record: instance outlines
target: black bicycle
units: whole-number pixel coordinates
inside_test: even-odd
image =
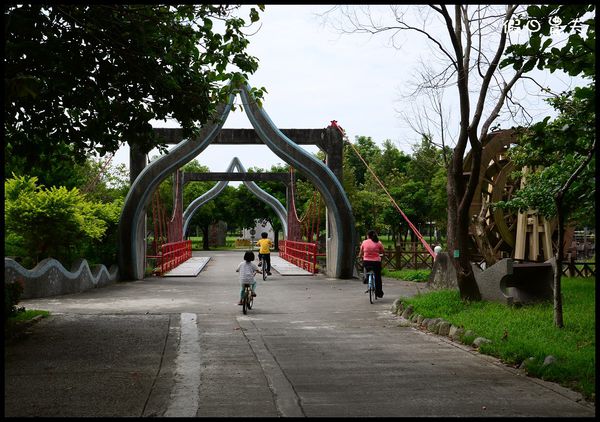
[[[266,263],[265,259],[261,256],[259,254],[259,267],[261,267],[262,271],[262,277],[263,281],[267,279],[267,275],[268,275],[266,268]]]
[[[242,301],[242,306],[243,314],[247,314],[247,310],[252,309],[253,303],[253,294],[251,284],[247,283],[244,283],[244,291]]]

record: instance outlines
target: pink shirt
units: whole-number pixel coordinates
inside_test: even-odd
[[[363,260],[368,261],[381,261],[381,258],[379,254],[384,254],[384,248],[381,241],[375,243],[370,239],[366,239],[361,243],[360,252],[363,256]]]

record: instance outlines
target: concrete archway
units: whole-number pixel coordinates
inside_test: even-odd
[[[354,269],[355,225],[351,207],[339,180],[328,167],[293,142],[275,126],[266,113],[250,96],[249,86],[242,86],[239,91],[245,110],[258,136],[275,154],[304,174],[320,192],[327,206],[327,214],[331,227],[331,232],[327,239],[327,275],[336,278],[352,278]],[[184,140],[169,152],[144,168],[135,179],[125,200],[119,223],[119,270],[123,280],[140,280],[144,278],[145,264],[145,211],[151,199],[151,194],[164,179],[197,156],[212,142],[221,130],[232,107],[235,94],[231,94],[227,103],[219,105],[215,114],[216,119],[202,128],[197,138]]]
[[[227,103],[218,105],[215,115],[215,121],[202,128],[197,140],[187,140],[179,144],[167,154],[162,156],[143,169],[134,181],[125,199],[119,222],[118,262],[121,279],[126,280],[140,280],[144,278],[145,268],[145,211],[151,199],[151,195],[160,183],[181,166],[190,161],[209,145],[221,129],[232,107],[235,94],[231,94]]]
[[[203,205],[218,196],[228,184],[228,181],[220,181],[211,189],[191,202],[185,210],[183,214],[183,233],[185,237],[191,219],[196,211]],[[255,182],[249,181],[243,181],[244,185],[262,201],[271,206],[282,223],[283,232],[287,234],[287,219],[286,210],[279,200],[260,188]],[[245,169],[238,157],[234,157],[226,171],[231,172],[236,169],[241,173],[246,173]]]
[[[326,204],[333,234],[327,238],[327,274],[336,278],[352,278],[354,269],[355,224],[350,203],[340,182],[330,169],[319,160],[302,149],[280,131],[273,123],[266,113],[249,94],[250,86],[244,86],[240,91],[245,112],[261,140],[276,154],[304,174],[320,192]]]

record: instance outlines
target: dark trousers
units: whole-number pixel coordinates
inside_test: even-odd
[[[375,286],[376,294],[379,295],[384,292],[382,290],[381,266],[381,261],[363,261],[364,269],[365,267],[365,272],[372,270],[375,276]]]
[[[271,272],[270,254],[260,254],[259,252],[258,256],[260,261],[262,258],[263,263],[262,268],[263,266],[263,271],[267,270],[267,273]]]

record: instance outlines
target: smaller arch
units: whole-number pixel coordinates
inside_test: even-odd
[[[261,188],[254,181],[243,181],[244,185],[261,200],[271,206],[282,223],[284,237],[287,232],[287,213],[285,208],[280,201]],[[208,191],[194,200],[190,204],[183,213],[183,233],[185,236],[189,224],[195,212],[204,204],[218,196],[228,184],[228,181],[220,181]],[[234,156],[226,172],[233,172],[236,168],[239,173],[246,173],[246,170],[238,158]]]

